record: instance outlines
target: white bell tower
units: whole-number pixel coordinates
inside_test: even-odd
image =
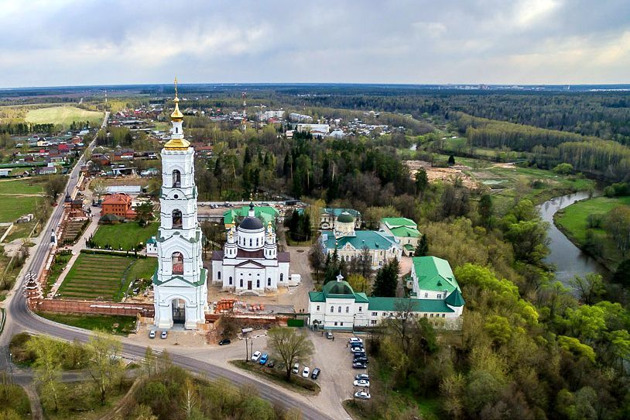
[[[167,142],[161,152],[163,185],[160,192],[161,220],[157,238],[158,267],[153,279],[154,289],[155,325],[161,329],[169,329],[176,323],[182,323],[185,329],[197,329],[198,325],[205,323],[205,311],[207,307],[207,270],[203,268],[202,257],[202,234],[197,217],[197,190],[194,180],[194,151],[189,142],[184,139],[183,130],[183,116],[178,107],[177,80],[175,78],[175,109],[171,115],[172,125],[171,140]]]

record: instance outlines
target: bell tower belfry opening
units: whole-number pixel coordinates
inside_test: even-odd
[[[196,329],[201,324],[205,323],[205,311],[207,307],[207,271],[202,264],[202,236],[197,217],[197,193],[194,177],[194,150],[184,138],[183,127],[183,115],[178,108],[179,101],[177,89],[177,79],[175,79],[175,108],[171,115],[172,126],[170,139],[161,151],[162,165],[162,186],[160,198],[161,210],[161,219],[157,237],[158,267],[153,279],[154,289],[155,325],[161,329],[169,329],[176,323],[182,323],[186,329]]]

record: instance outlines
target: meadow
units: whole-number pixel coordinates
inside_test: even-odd
[[[69,125],[73,122],[88,121],[95,124],[100,123],[103,118],[103,113],[101,112],[85,110],[71,106],[56,106],[44,108],[34,109],[28,111],[24,120],[29,123],[40,124],[50,123],[57,124]]]
[[[129,222],[112,225],[101,225],[94,234],[92,239],[94,243],[100,247],[105,247],[107,244],[115,249],[121,248],[125,250],[130,250],[134,248],[140,243],[146,244],[146,241],[153,236],[157,235],[159,224],[155,222],[150,224],[145,227],[141,227],[137,222]]]

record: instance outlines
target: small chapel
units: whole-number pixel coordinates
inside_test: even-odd
[[[290,256],[288,252],[279,252],[274,229],[270,221],[265,227],[260,219],[255,216],[254,204],[250,204],[250,208],[248,214],[236,228],[232,226],[227,232],[227,239],[223,251],[214,251],[212,257],[212,283],[221,287],[225,290],[240,294],[250,293],[256,295],[262,295],[270,291],[276,291],[279,286],[288,286],[290,282],[289,273]]]

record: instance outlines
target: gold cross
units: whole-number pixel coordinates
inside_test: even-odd
[[[177,83],[177,78],[176,76],[174,80],[175,90],[175,96],[177,99],[178,95]]]

